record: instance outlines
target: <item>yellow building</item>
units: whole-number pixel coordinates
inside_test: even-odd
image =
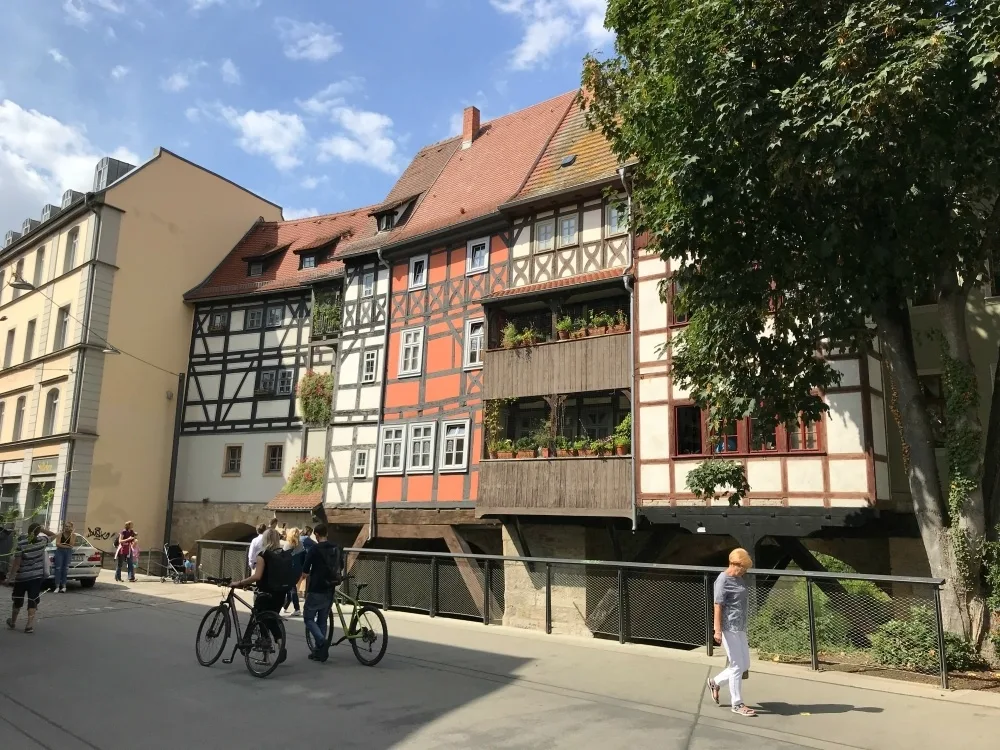
[[[45,206],[40,221],[26,219],[20,231],[7,232],[0,254],[0,473],[0,512],[16,507],[53,527],[68,517],[98,549],[110,550],[114,534],[128,520],[134,521],[143,549],[162,545],[169,491],[178,383],[187,366],[193,311],[183,302],[183,294],[206,277],[258,218],[281,220],[280,207],[162,148],[138,168],[106,157],[97,164],[92,193],[66,192],[61,207]]]

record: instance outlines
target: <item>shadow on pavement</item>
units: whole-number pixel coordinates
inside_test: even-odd
[[[756,712],[762,715],[793,716],[808,714],[840,714],[854,712],[877,714],[882,713],[884,709],[877,707],[859,707],[847,704],[818,704],[814,705],[794,704],[779,702],[762,702],[757,705]]]

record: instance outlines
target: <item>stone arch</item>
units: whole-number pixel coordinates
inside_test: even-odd
[[[252,526],[246,523],[238,522],[229,522],[221,525],[204,534],[202,538],[208,540],[239,542],[251,542],[256,535],[256,529]]]

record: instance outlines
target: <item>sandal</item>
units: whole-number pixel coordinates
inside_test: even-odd
[[[26,626],[24,630],[24,633],[29,634],[33,634],[34,630],[33,626]]]
[[[732,712],[740,715],[746,717],[755,717],[756,713],[753,709],[749,707],[744,704],[739,704],[741,705],[731,708]]]
[[[716,705],[720,705],[720,689],[718,685],[710,678],[708,678],[707,683],[708,688]]]

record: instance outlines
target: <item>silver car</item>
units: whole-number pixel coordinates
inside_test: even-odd
[[[74,545],[72,557],[68,569],[67,580],[77,580],[86,589],[94,586],[102,566],[102,553],[94,547],[81,534],[74,534]],[[54,588],[56,540],[52,540],[48,547],[50,576],[47,582],[49,589]]]

